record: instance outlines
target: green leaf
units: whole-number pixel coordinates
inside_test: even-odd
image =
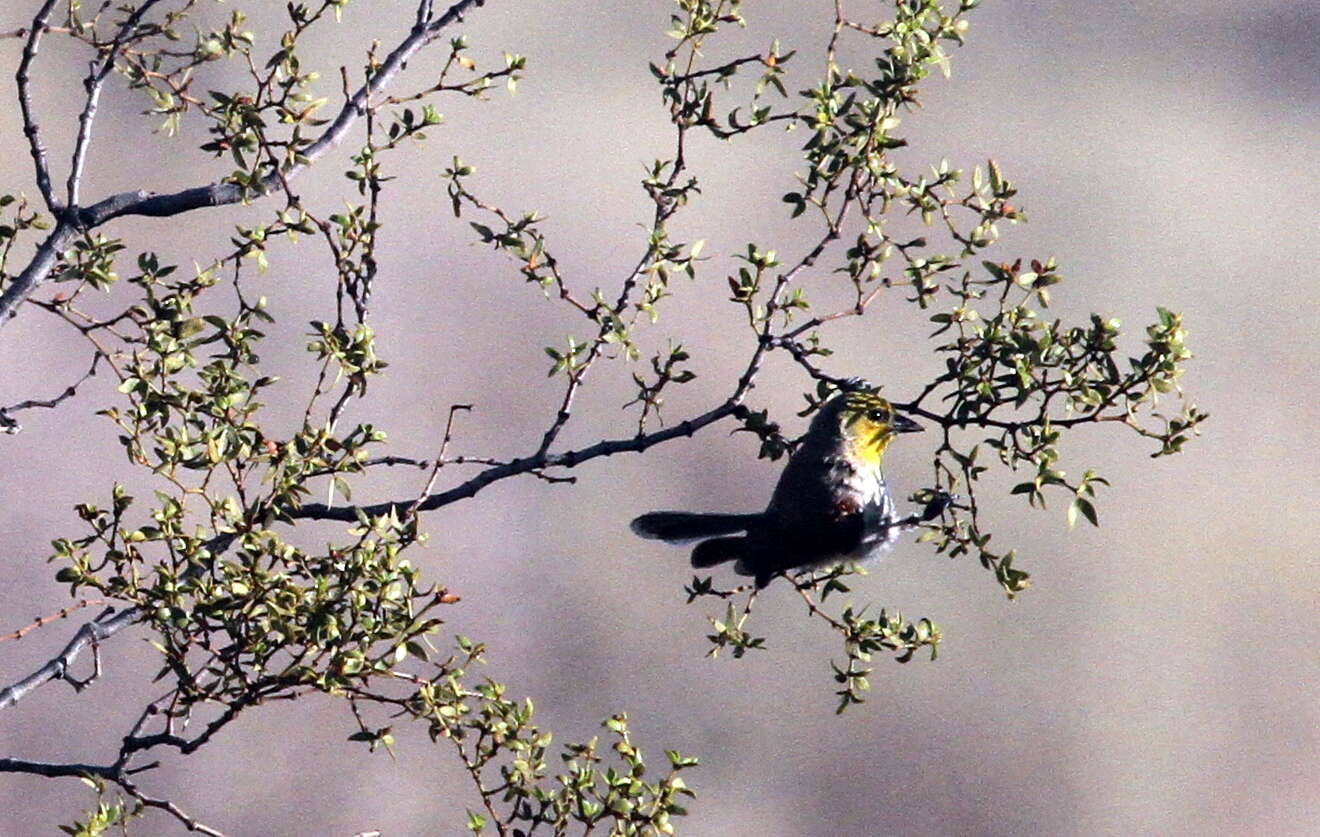
[[[1099,527],[1098,516],[1093,504],[1090,500],[1082,497],[1078,497],[1074,501],[1072,505],[1079,509],[1089,522],[1095,527]]]
[[[486,818],[482,815],[473,811],[467,810],[468,818],[466,825],[469,830],[474,834],[482,834],[486,825]]]

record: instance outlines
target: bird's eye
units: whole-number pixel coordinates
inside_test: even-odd
[[[883,411],[878,409],[868,411],[867,416],[868,420],[875,423],[880,424],[886,423],[888,419],[888,415]]]

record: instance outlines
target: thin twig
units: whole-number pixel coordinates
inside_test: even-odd
[[[227,837],[224,833],[201,822],[184,811],[172,801],[148,796],[142,792],[125,776],[121,775],[115,779],[116,783],[123,787],[128,794],[146,806],[167,812],[190,830],[212,837]]]
[[[452,404],[449,409],[446,425],[440,450],[435,459],[426,485],[404,515],[405,520],[415,518],[420,505],[432,491],[440,470],[447,462],[447,451],[452,439],[456,413],[460,411],[469,411],[473,409],[473,404]]]
[[[0,430],[7,433],[12,434],[20,432],[22,427],[10,417],[12,413],[34,408],[44,408],[53,409],[65,400],[74,396],[78,387],[96,374],[99,363],[104,355],[97,351],[88,371],[77,381],[65,389],[60,395],[48,400],[34,399],[26,400],[7,407],[0,407]]]
[[[826,622],[835,630],[847,637],[850,633],[848,627],[841,622],[835,619],[819,607],[807,591],[814,590],[816,583],[813,574],[809,573],[807,582],[798,582],[795,578],[793,582],[795,588],[806,604],[811,615],[819,617]]]
[[[66,618],[76,611],[86,607],[106,604],[106,600],[95,599],[91,600],[82,600],[51,615],[39,617],[31,623],[8,634],[0,636],[0,642],[21,639],[27,634],[47,624]]]

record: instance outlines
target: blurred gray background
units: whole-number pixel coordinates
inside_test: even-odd
[[[1035,586],[1008,603],[981,567],[909,543],[857,584],[853,597],[935,619],[946,632],[940,660],[901,667],[879,659],[868,704],[836,718],[827,664],[837,637],[803,618],[801,601],[781,583],[760,599],[755,619],[770,648],[740,661],[705,659],[706,607],[684,605],[681,585],[691,577],[682,551],[630,538],[626,521],[648,507],[759,509],[778,469],[754,458],[754,439],[716,428],[645,455],[598,460],[578,470],[576,487],[509,480],[427,518],[434,544],[416,557],[463,598],[448,627],[489,644],[492,675],[536,700],[539,720],[563,742],[594,736],[600,718],[625,709],[658,769],[666,746],[703,758],[689,780],[699,793],[681,833],[696,835],[1303,835],[1320,833],[1317,702],[1317,444],[1316,258],[1320,188],[1320,6],[1304,2],[986,2],[953,60],[954,78],[927,82],[924,111],[906,117],[904,164],[998,162],[1017,184],[1031,223],[1006,230],[996,258],[1057,256],[1069,281],[1058,292],[1060,316],[1120,316],[1134,355],[1157,304],[1184,312],[1195,355],[1185,386],[1214,418],[1184,456],[1149,461],[1150,446],[1111,429],[1083,429],[1065,449],[1070,471],[1094,466],[1114,484],[1100,496],[1103,528],[1067,531],[1061,506],[1043,514],[1009,498],[985,498],[999,542],[1018,547]],[[614,288],[643,250],[642,164],[669,152],[667,124],[645,62],[662,54],[669,3],[491,1],[464,26],[482,68],[506,49],[528,55],[530,72],[513,99],[498,91],[489,103],[440,101],[447,120],[427,145],[386,162],[409,179],[391,185],[374,320],[391,372],[349,416],[385,425],[396,453],[428,456],[437,449],[449,403],[477,404],[460,422],[454,452],[506,457],[533,450],[553,410],[542,347],[586,331],[449,215],[438,173],[455,153],[478,168],[471,187],[512,211],[538,208],[575,289]],[[211,746],[144,779],[144,787],[234,835],[457,834],[472,796],[449,751],[401,730],[397,760],[348,747],[352,717],[325,699],[252,711]],[[704,281],[679,284],[652,342],[671,335],[691,349],[699,379],[670,400],[671,419],[717,404],[746,361],[746,337],[727,328],[722,276],[748,240],[795,252],[783,203],[803,135],[766,132],[733,145],[696,141],[691,161],[705,192],[673,227],[676,240],[708,239]],[[51,537],[78,533],[72,504],[106,497],[111,479],[144,485],[124,464],[110,422],[90,414],[113,396],[105,374],[56,412],[24,412],[25,433],[0,440],[0,627],[7,630],[69,602],[44,560]],[[139,631],[106,646],[104,678],[81,696],[56,683],[3,714],[0,755],[97,762],[111,752],[152,690],[153,654]],[[116,86],[105,96],[85,194],[207,183],[227,169],[194,149],[200,137],[148,138],[142,102]],[[264,351],[286,378],[289,417],[309,389],[305,321],[330,315],[332,276],[313,248],[276,248],[259,287],[285,321]],[[868,318],[841,324],[830,372],[867,375],[907,398],[931,371],[924,316],[893,295]],[[0,334],[0,404],[56,394],[90,359],[56,320],[30,309]],[[186,266],[219,255],[232,225],[265,219],[268,205],[117,224],[107,231]],[[751,29],[712,43],[711,61],[762,48],[775,36],[802,52],[792,78],[816,69],[831,2],[747,3]],[[330,96],[373,37],[391,44],[410,19],[411,3],[382,0],[350,5],[345,24],[313,42]],[[49,834],[92,800],[79,782],[0,778],[0,834]],[[56,159],[63,159],[78,105],[79,54],[51,39],[39,63],[42,120]],[[565,444],[628,434],[626,366],[595,369]],[[0,648],[0,681],[14,681],[60,648],[73,626],[62,623]],[[6,87],[0,186],[35,194],[11,89]],[[750,401],[791,416],[805,382],[776,357]],[[893,448],[888,472],[901,491],[920,484],[935,442],[928,435]],[[325,212],[349,197],[342,152],[297,188]],[[391,472],[368,493],[382,498],[415,494],[422,477]],[[0,8],[0,32],[22,25],[36,0],[12,0]],[[283,4],[247,3],[267,51],[276,35],[265,23]],[[443,53],[417,59],[403,83],[426,84]],[[20,42],[3,40],[0,57],[14,68]],[[142,833],[173,833],[174,823],[156,817]]]

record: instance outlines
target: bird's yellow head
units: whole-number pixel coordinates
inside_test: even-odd
[[[886,448],[898,433],[923,431],[923,427],[916,422],[896,412],[890,403],[873,391],[858,390],[840,395],[839,426],[845,445],[851,456],[871,467],[878,468]]]

